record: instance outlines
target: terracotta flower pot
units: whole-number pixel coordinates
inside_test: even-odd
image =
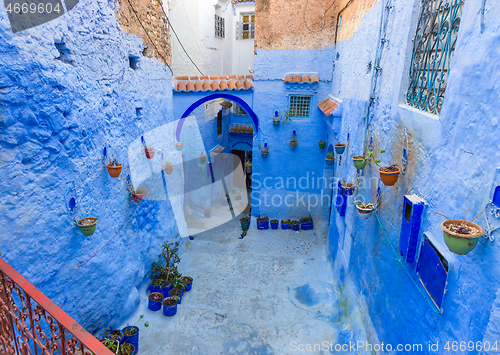
[[[294,148],[297,146],[297,141],[295,140],[291,140],[290,143],[291,147]]]
[[[380,177],[384,185],[388,186],[392,186],[397,182],[401,169],[398,167],[396,167],[398,170],[394,172],[384,172],[380,170],[383,168],[379,168],[378,171],[380,173]]]
[[[267,157],[269,152],[265,150],[261,150],[262,156],[264,158],[266,158]]]
[[[279,126],[280,122],[280,119],[273,119],[273,122],[274,126]]]
[[[148,158],[146,159],[152,159],[154,157],[156,150],[156,149],[152,148],[154,149],[144,149],[146,157]]]
[[[121,172],[123,165],[121,164],[117,166],[112,166],[111,164],[107,164],[106,166],[108,171],[108,174],[113,178],[118,178],[121,173]]]
[[[361,208],[360,206],[356,205],[357,209],[359,213],[359,217],[362,219],[368,219],[371,215],[374,210],[374,208]]]
[[[168,175],[171,175],[172,174],[174,169],[173,165],[167,166],[165,164],[164,168],[164,172]]]
[[[77,222],[78,227],[79,226],[81,233],[85,236],[89,236],[93,235],[96,229],[97,218],[83,218]]]
[[[181,143],[177,142],[176,144],[175,142],[176,150],[181,151],[183,148],[184,143]]]
[[[451,252],[460,255],[466,255],[475,248],[477,244],[480,237],[485,234],[485,231],[478,225],[474,223],[462,220],[446,220],[441,225],[442,230],[443,228],[445,242]],[[450,225],[457,224],[465,224],[466,226],[475,228],[478,232],[470,235],[457,233],[450,230]]]
[[[146,191],[140,190],[135,190],[131,192],[133,200],[135,203],[139,203],[143,200],[144,196],[146,193]]]
[[[205,163],[206,159],[206,156],[202,155],[199,157],[199,158],[202,164]]]

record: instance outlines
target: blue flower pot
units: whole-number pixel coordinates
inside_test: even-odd
[[[273,122],[274,126],[279,126],[280,124],[280,120],[278,119],[273,119]]]
[[[291,224],[287,223],[282,223],[281,226],[282,229],[291,229]]]
[[[301,229],[304,230],[312,230],[314,228],[313,223],[314,222],[301,222]]]
[[[274,230],[278,229],[279,222],[278,224],[278,222],[272,223],[274,222],[269,223],[271,224],[271,228]]]
[[[268,229],[269,227],[269,221],[257,221],[257,229]]]
[[[345,145],[337,146],[338,145],[334,146],[335,150],[337,154],[343,154],[346,148],[346,146]]]
[[[183,291],[187,292],[191,290],[192,289],[192,285],[193,281],[189,282],[185,282],[186,286],[186,287]]]
[[[190,241],[191,240],[194,240],[194,236],[189,236]]]
[[[250,221],[246,222],[240,221],[241,225],[241,227],[244,231],[245,229],[248,230],[250,225]]]
[[[301,225],[297,224],[292,224],[292,228],[294,231],[298,231],[299,230],[299,226]]]
[[[179,303],[177,303],[173,306],[165,306],[167,305],[163,304],[163,314],[166,316],[174,316],[177,312],[177,304]]]
[[[346,188],[342,187],[344,194],[342,195],[347,196],[352,196],[354,191],[355,187]]]
[[[169,297],[173,297],[175,295],[171,295],[170,292],[174,290],[177,290],[181,292],[181,293],[178,297],[181,299],[178,302],[178,304],[181,304],[182,298],[184,291],[182,290],[175,289],[171,289],[169,292]]]
[[[122,334],[123,332],[124,336],[123,342],[126,343],[134,345],[135,349],[134,355],[136,353],[137,353],[139,346],[139,328],[135,326],[128,326],[122,329]],[[131,329],[135,329],[136,333],[132,335],[125,335],[126,332]]]
[[[150,298],[152,294],[150,294],[150,296],[148,298],[149,303],[148,304],[148,308],[153,311],[157,311],[160,310],[162,304],[163,296],[162,294],[158,292],[158,293],[162,295],[162,299],[158,301],[155,301]]]
[[[334,163],[334,159],[325,159],[325,161],[327,165],[328,166],[332,166]]]

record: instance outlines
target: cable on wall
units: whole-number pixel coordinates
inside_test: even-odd
[[[139,17],[130,0],[127,0],[138,21],[141,26],[146,34],[146,35],[151,43],[163,60],[165,64],[172,72],[173,73],[172,69],[168,64],[166,59],[161,53],[154,43],[149,35],[149,34]]]
[[[312,30],[308,27],[305,16],[308,3],[309,0],[306,0],[306,4],[304,8],[303,14],[303,18],[304,24],[307,29],[308,30],[313,33],[317,33],[322,31],[325,28],[326,24],[326,14],[332,7],[335,3],[336,0],[334,0],[330,6],[326,9],[323,15],[323,24],[319,30]]]
[[[180,40],[169,19],[163,7],[163,5],[160,0],[157,0],[167,21],[168,25],[171,29],[178,41],[181,47],[185,53],[188,58],[191,62],[196,68],[201,75],[204,75],[199,68],[192,59],[187,52],[185,48]]]
[[[349,0],[345,6],[341,9],[337,15],[336,25],[335,34],[335,42],[334,40],[335,46],[337,43],[337,39],[339,24],[339,20],[341,15],[343,11],[347,9],[347,7],[351,4],[353,0]]]

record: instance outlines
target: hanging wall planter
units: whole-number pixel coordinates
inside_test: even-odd
[[[297,143],[296,136],[296,132],[295,129],[291,135],[290,144],[290,145],[293,149],[294,148],[296,147],[298,142]]]
[[[269,147],[267,143],[264,143],[264,147],[262,147],[261,148],[260,143],[258,147],[262,154],[262,157],[265,158],[268,156],[269,151]]]
[[[182,150],[184,145],[184,141],[180,142],[176,142],[175,145],[177,151],[181,151]]]
[[[474,223],[463,220],[454,219],[445,221],[440,225],[443,230],[445,242],[451,252],[460,255],[466,255],[476,247],[479,239],[485,232],[480,226]]]
[[[319,147],[320,149],[324,149],[326,146],[326,142],[322,141],[319,141]]]
[[[134,202],[136,203],[140,203],[143,199],[145,195],[147,192],[147,190],[143,188],[137,190],[131,191],[131,194]]]
[[[364,203],[360,201],[356,201],[356,207],[358,211],[360,219],[368,219],[371,215],[374,210],[374,208],[373,204],[369,203]]]
[[[174,167],[173,166],[171,162],[168,161],[163,164],[163,167],[164,171],[167,175],[171,175],[173,172]]]
[[[77,222],[77,224],[80,229],[81,233],[85,236],[89,236],[93,235],[96,229],[97,218],[83,218]]]
[[[149,145],[144,149],[145,153],[147,159],[152,159],[154,157],[156,150],[155,148]]]
[[[274,126],[279,126],[280,122],[279,114],[278,111],[275,111],[275,117],[273,118],[273,122]]]
[[[388,186],[392,186],[397,182],[401,169],[395,165],[391,165],[393,166],[379,168],[378,171],[380,173],[380,177],[384,185]]]
[[[345,181],[342,181],[341,185],[344,192],[343,196],[352,196],[355,188],[357,186],[353,183],[349,183]]]
[[[205,163],[206,159],[206,157],[203,152],[202,152],[199,157],[200,160],[202,164]]]
[[[106,165],[108,173],[112,178],[118,178],[121,173],[121,172],[123,165],[118,163],[117,159],[113,157],[114,158],[110,159],[110,163]]]
[[[328,152],[326,157],[325,160],[325,161],[328,166],[332,166],[334,163],[334,159],[335,159],[333,155],[333,152]]]
[[[343,154],[346,148],[346,145],[342,143],[337,143],[339,144],[335,144],[334,148],[335,148],[336,153],[340,155]]]
[[[356,169],[360,170],[365,168],[367,161],[367,157],[363,156],[355,156],[353,157],[352,158],[353,162]]]

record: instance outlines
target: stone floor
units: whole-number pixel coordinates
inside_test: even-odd
[[[274,354],[327,354],[340,352],[325,350],[333,345],[366,340],[358,311],[342,297],[342,290],[333,278],[331,266],[326,257],[326,227],[316,227],[314,231],[268,230],[258,230],[251,228],[244,239],[238,239],[241,232],[237,218],[214,229],[195,236],[195,240],[187,242],[187,251],[183,254],[179,269],[183,274],[194,277],[193,289],[185,294],[175,317],[164,317],[161,311],[154,312],[147,310],[147,296],[146,291],[139,307],[128,323],[133,323],[141,313],[149,324],[147,328],[140,321],[140,344],[139,355],[196,354],[236,354],[240,355],[253,354],[259,355]],[[345,354],[358,353],[346,351],[340,353]]]

